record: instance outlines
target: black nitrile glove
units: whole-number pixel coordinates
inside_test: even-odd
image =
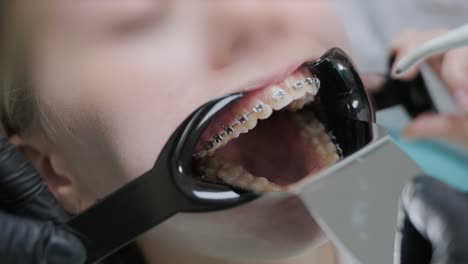
[[[43,180],[30,163],[26,161],[20,153],[2,137],[0,143],[0,262],[7,264],[27,264],[31,263],[46,264],[64,263],[71,264],[83,264],[86,259],[86,252],[80,241],[71,234],[60,228],[59,224],[64,222],[68,216],[55,200],[47,188]]]
[[[415,177],[413,181],[407,185],[403,191],[399,216],[398,231],[396,236],[395,249],[395,263],[408,264],[464,264],[468,263],[468,194],[457,190],[433,178],[426,176]]]

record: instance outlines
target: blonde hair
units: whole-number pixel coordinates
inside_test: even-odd
[[[37,117],[34,96],[28,81],[27,74],[27,69],[25,61],[25,43],[27,32],[25,29],[27,22],[23,20],[18,11],[19,7],[14,0],[4,1],[0,4],[1,13],[0,30],[0,120],[3,126],[4,133],[9,136],[15,134],[25,134],[33,124]]]

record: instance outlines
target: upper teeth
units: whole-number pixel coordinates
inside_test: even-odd
[[[279,101],[284,97],[285,93],[285,92],[281,90],[277,90],[279,91],[275,91],[272,95],[272,97],[275,101]]]
[[[233,127],[229,125],[230,126],[226,126],[225,125],[224,130],[227,134],[228,135],[232,134],[233,132],[234,134],[234,129]]]
[[[194,155],[194,157],[203,157],[206,152],[210,150],[219,145],[224,139],[226,135],[230,135],[234,133],[237,126],[245,124],[249,121],[249,117],[255,113],[259,113],[263,111],[265,107],[264,103],[259,103],[253,107],[251,111],[246,114],[238,115],[234,124],[223,126],[223,132],[216,134],[214,134],[212,139],[209,141],[207,143],[204,150],[202,150]],[[320,87],[320,80],[316,77],[308,77],[303,80],[296,82],[292,85],[294,89],[298,90],[303,88],[306,84],[310,85],[315,84],[318,90]],[[287,94],[282,90],[278,90],[271,94],[271,98],[276,101],[280,101]]]
[[[213,139],[214,139],[216,143],[218,143],[222,142],[224,135],[225,135],[224,132],[223,133],[217,134],[214,135]]]
[[[294,84],[294,89],[299,89],[303,88],[305,81],[299,81]],[[311,84],[310,82],[309,84]]]
[[[314,84],[318,87],[316,88],[320,88],[320,79],[319,79],[315,77],[310,77],[306,78],[303,82],[304,82],[308,84]]]
[[[245,115],[241,115],[237,116],[238,123],[240,124],[244,124],[248,121],[248,117]]]
[[[253,109],[254,112],[259,113],[263,111],[264,109],[264,105],[260,103],[256,105]]]

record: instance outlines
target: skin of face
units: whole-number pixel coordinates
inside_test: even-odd
[[[39,4],[29,5],[37,21],[34,27],[34,40],[31,46],[31,80],[48,133],[49,141],[33,133],[27,137],[14,137],[13,141],[22,146],[49,184],[50,188],[64,207],[76,214],[152,167],[165,142],[180,123],[199,106],[216,97],[255,87],[265,76],[271,76],[289,66],[317,58],[330,48],[336,46],[349,51],[344,32],[326,0],[267,1],[263,0],[213,1],[95,0],[72,1],[44,0]],[[321,240],[318,229],[299,201],[289,198],[262,200],[226,211],[201,214],[178,214],[139,239],[143,249],[170,260],[172,254],[183,256],[205,256],[243,261],[290,257],[301,253]]]

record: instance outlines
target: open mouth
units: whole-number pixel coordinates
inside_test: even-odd
[[[302,66],[280,82],[249,92],[241,99],[230,105],[214,118],[202,134],[195,148],[194,157],[194,169],[197,173],[197,179],[209,183],[224,184],[233,187],[256,192],[267,192],[283,190],[307,176],[318,172],[336,163],[340,158],[340,149],[334,141],[334,137],[315,113],[315,98],[320,88],[320,81]]]

